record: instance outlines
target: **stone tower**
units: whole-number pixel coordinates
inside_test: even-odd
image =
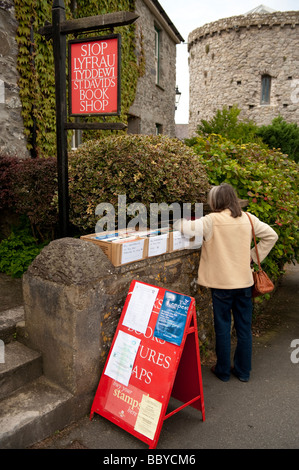
[[[262,5],[243,15],[222,19],[205,25],[191,32],[188,39],[190,87],[189,126],[189,137],[193,136],[202,119],[209,119],[215,114],[216,110],[225,106],[229,107],[235,104],[241,109],[240,118],[253,120],[259,125],[270,124],[273,118],[280,114],[287,122],[299,122],[299,11],[277,12]]]

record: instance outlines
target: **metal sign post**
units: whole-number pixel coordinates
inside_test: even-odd
[[[66,37],[60,33],[60,25],[65,19],[65,9],[63,0],[54,0],[52,11],[53,39],[53,46],[55,69],[56,108],[56,133],[57,155],[58,187],[59,228],[59,237],[66,237],[68,234],[69,220],[69,206],[68,183],[68,167],[67,144],[67,135],[65,131],[64,124],[67,120],[66,99]]]
[[[122,123],[104,123],[67,122],[66,67],[66,55],[67,51],[66,38],[66,34],[81,33],[99,30],[112,29],[117,26],[124,26],[135,22],[138,17],[135,13],[129,12],[119,12],[72,20],[66,20],[64,0],[54,0],[52,8],[52,25],[47,25],[40,29],[39,33],[45,36],[46,40],[53,39],[53,45],[55,69],[56,113],[56,128],[58,188],[59,226],[59,237],[67,237],[69,233],[69,209],[68,176],[67,129],[88,129],[119,130],[123,129],[127,126]],[[106,115],[105,109],[100,109],[99,103],[96,103],[97,109],[97,115]],[[120,115],[120,105],[118,105],[115,113],[107,113]],[[93,91],[98,97],[100,93],[94,89]],[[119,85],[117,90],[120,91]],[[117,102],[120,103],[119,97]]]

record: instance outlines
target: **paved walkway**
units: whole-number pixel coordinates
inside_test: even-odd
[[[156,451],[211,449],[299,449],[299,361],[299,299],[298,295],[299,277],[299,267],[290,265],[280,287],[269,304],[268,314],[273,322],[271,329],[264,335],[254,337],[253,352],[253,370],[249,383],[242,383],[234,376],[227,384],[219,380],[210,372],[210,366],[202,366],[205,407],[206,411],[206,422],[202,421],[200,412],[188,407],[166,420],[163,426]],[[115,455],[110,451],[118,449],[133,451],[139,449],[148,450],[147,446],[136,438],[100,416],[96,414],[91,422],[88,416],[34,447],[45,449],[106,449],[105,455]],[[297,347],[292,347],[293,340],[297,340]]]

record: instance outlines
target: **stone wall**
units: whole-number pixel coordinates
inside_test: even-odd
[[[69,238],[64,238],[52,242],[42,250],[23,277],[23,291],[26,326],[26,334],[28,346],[42,353],[44,375],[77,396],[90,398],[95,392],[125,301],[131,281],[135,279],[195,297],[198,317],[199,338],[201,342],[213,335],[212,309],[209,290],[198,286],[196,282],[200,250],[183,250],[119,267],[114,267],[99,247],[90,242]]]
[[[299,11],[293,12],[277,12],[269,14],[250,14],[223,19],[206,25],[191,32],[188,39],[189,49],[190,90],[189,131],[189,136],[193,136],[201,119],[210,119],[217,109],[221,109],[224,105],[229,106],[236,104],[241,110],[240,118],[253,120],[259,125],[271,123],[273,118],[280,114],[287,122],[299,122]],[[261,77],[264,73],[272,76],[271,93],[271,100],[269,105],[261,105]]]
[[[13,0],[0,0],[0,124],[0,153],[8,155],[16,155],[21,158],[29,156],[26,147],[26,140],[24,134],[23,120],[21,114],[21,103],[19,97],[17,65],[17,60],[18,48],[15,40],[15,36],[17,28],[17,22],[15,18],[14,5]]]

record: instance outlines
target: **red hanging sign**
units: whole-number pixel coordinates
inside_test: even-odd
[[[86,40],[77,40],[69,41],[69,104],[71,116],[90,115],[120,115],[120,35],[111,35],[106,37],[102,36],[95,38],[90,38]]]
[[[190,405],[201,411],[203,420],[205,420],[205,414],[196,317],[195,300],[191,297],[134,280],[131,285],[97,390],[91,409],[91,417],[97,413],[108,419],[149,445],[152,449],[156,447],[162,427],[163,421],[185,407]],[[168,403],[171,396],[182,402],[180,407],[167,414]]]

